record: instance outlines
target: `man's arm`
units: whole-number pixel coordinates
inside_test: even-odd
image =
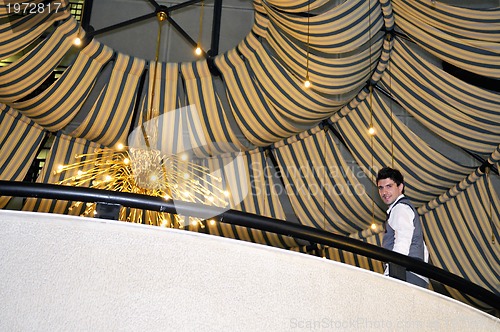
[[[404,204],[398,204],[391,210],[390,218],[388,222],[391,227],[395,230],[395,235],[393,251],[406,255],[410,254],[409,253],[410,247],[414,231],[414,227],[413,222],[415,216],[413,210],[408,205]]]

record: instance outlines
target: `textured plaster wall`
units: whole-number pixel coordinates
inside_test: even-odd
[[[0,331],[241,331],[368,330],[499,331],[499,320],[463,304],[426,290],[346,265],[311,256],[244,242],[195,233],[95,219],[2,210],[0,217]]]

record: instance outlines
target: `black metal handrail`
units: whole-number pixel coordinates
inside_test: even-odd
[[[435,280],[473,297],[500,311],[500,296],[459,276],[416,259],[355,239],[302,225],[234,210],[228,210],[216,207],[186,202],[167,200],[160,197],[154,197],[137,194],[109,191],[90,188],[65,186],[49,184],[7,181],[0,180],[0,196],[32,197],[72,201],[91,202],[99,202],[120,205],[140,209],[176,214],[179,209],[183,214],[202,218],[208,214],[215,216],[219,221],[235,225],[252,228],[301,239],[354,253],[384,262],[390,262],[404,267],[408,270]]]

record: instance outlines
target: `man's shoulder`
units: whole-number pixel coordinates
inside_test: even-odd
[[[402,200],[393,206],[391,213],[392,212],[397,213],[402,212],[406,212],[411,211],[412,214],[413,212],[413,207],[409,201],[410,200]]]
[[[407,197],[403,194],[396,199],[394,206],[395,207],[399,205],[404,205],[408,206],[413,207],[413,205],[408,197]]]

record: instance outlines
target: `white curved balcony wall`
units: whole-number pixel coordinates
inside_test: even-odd
[[[307,255],[274,248],[196,233],[96,219],[2,210],[0,216],[0,331],[281,331],[324,330],[499,331],[500,320],[468,306],[430,291],[351,266]]]

